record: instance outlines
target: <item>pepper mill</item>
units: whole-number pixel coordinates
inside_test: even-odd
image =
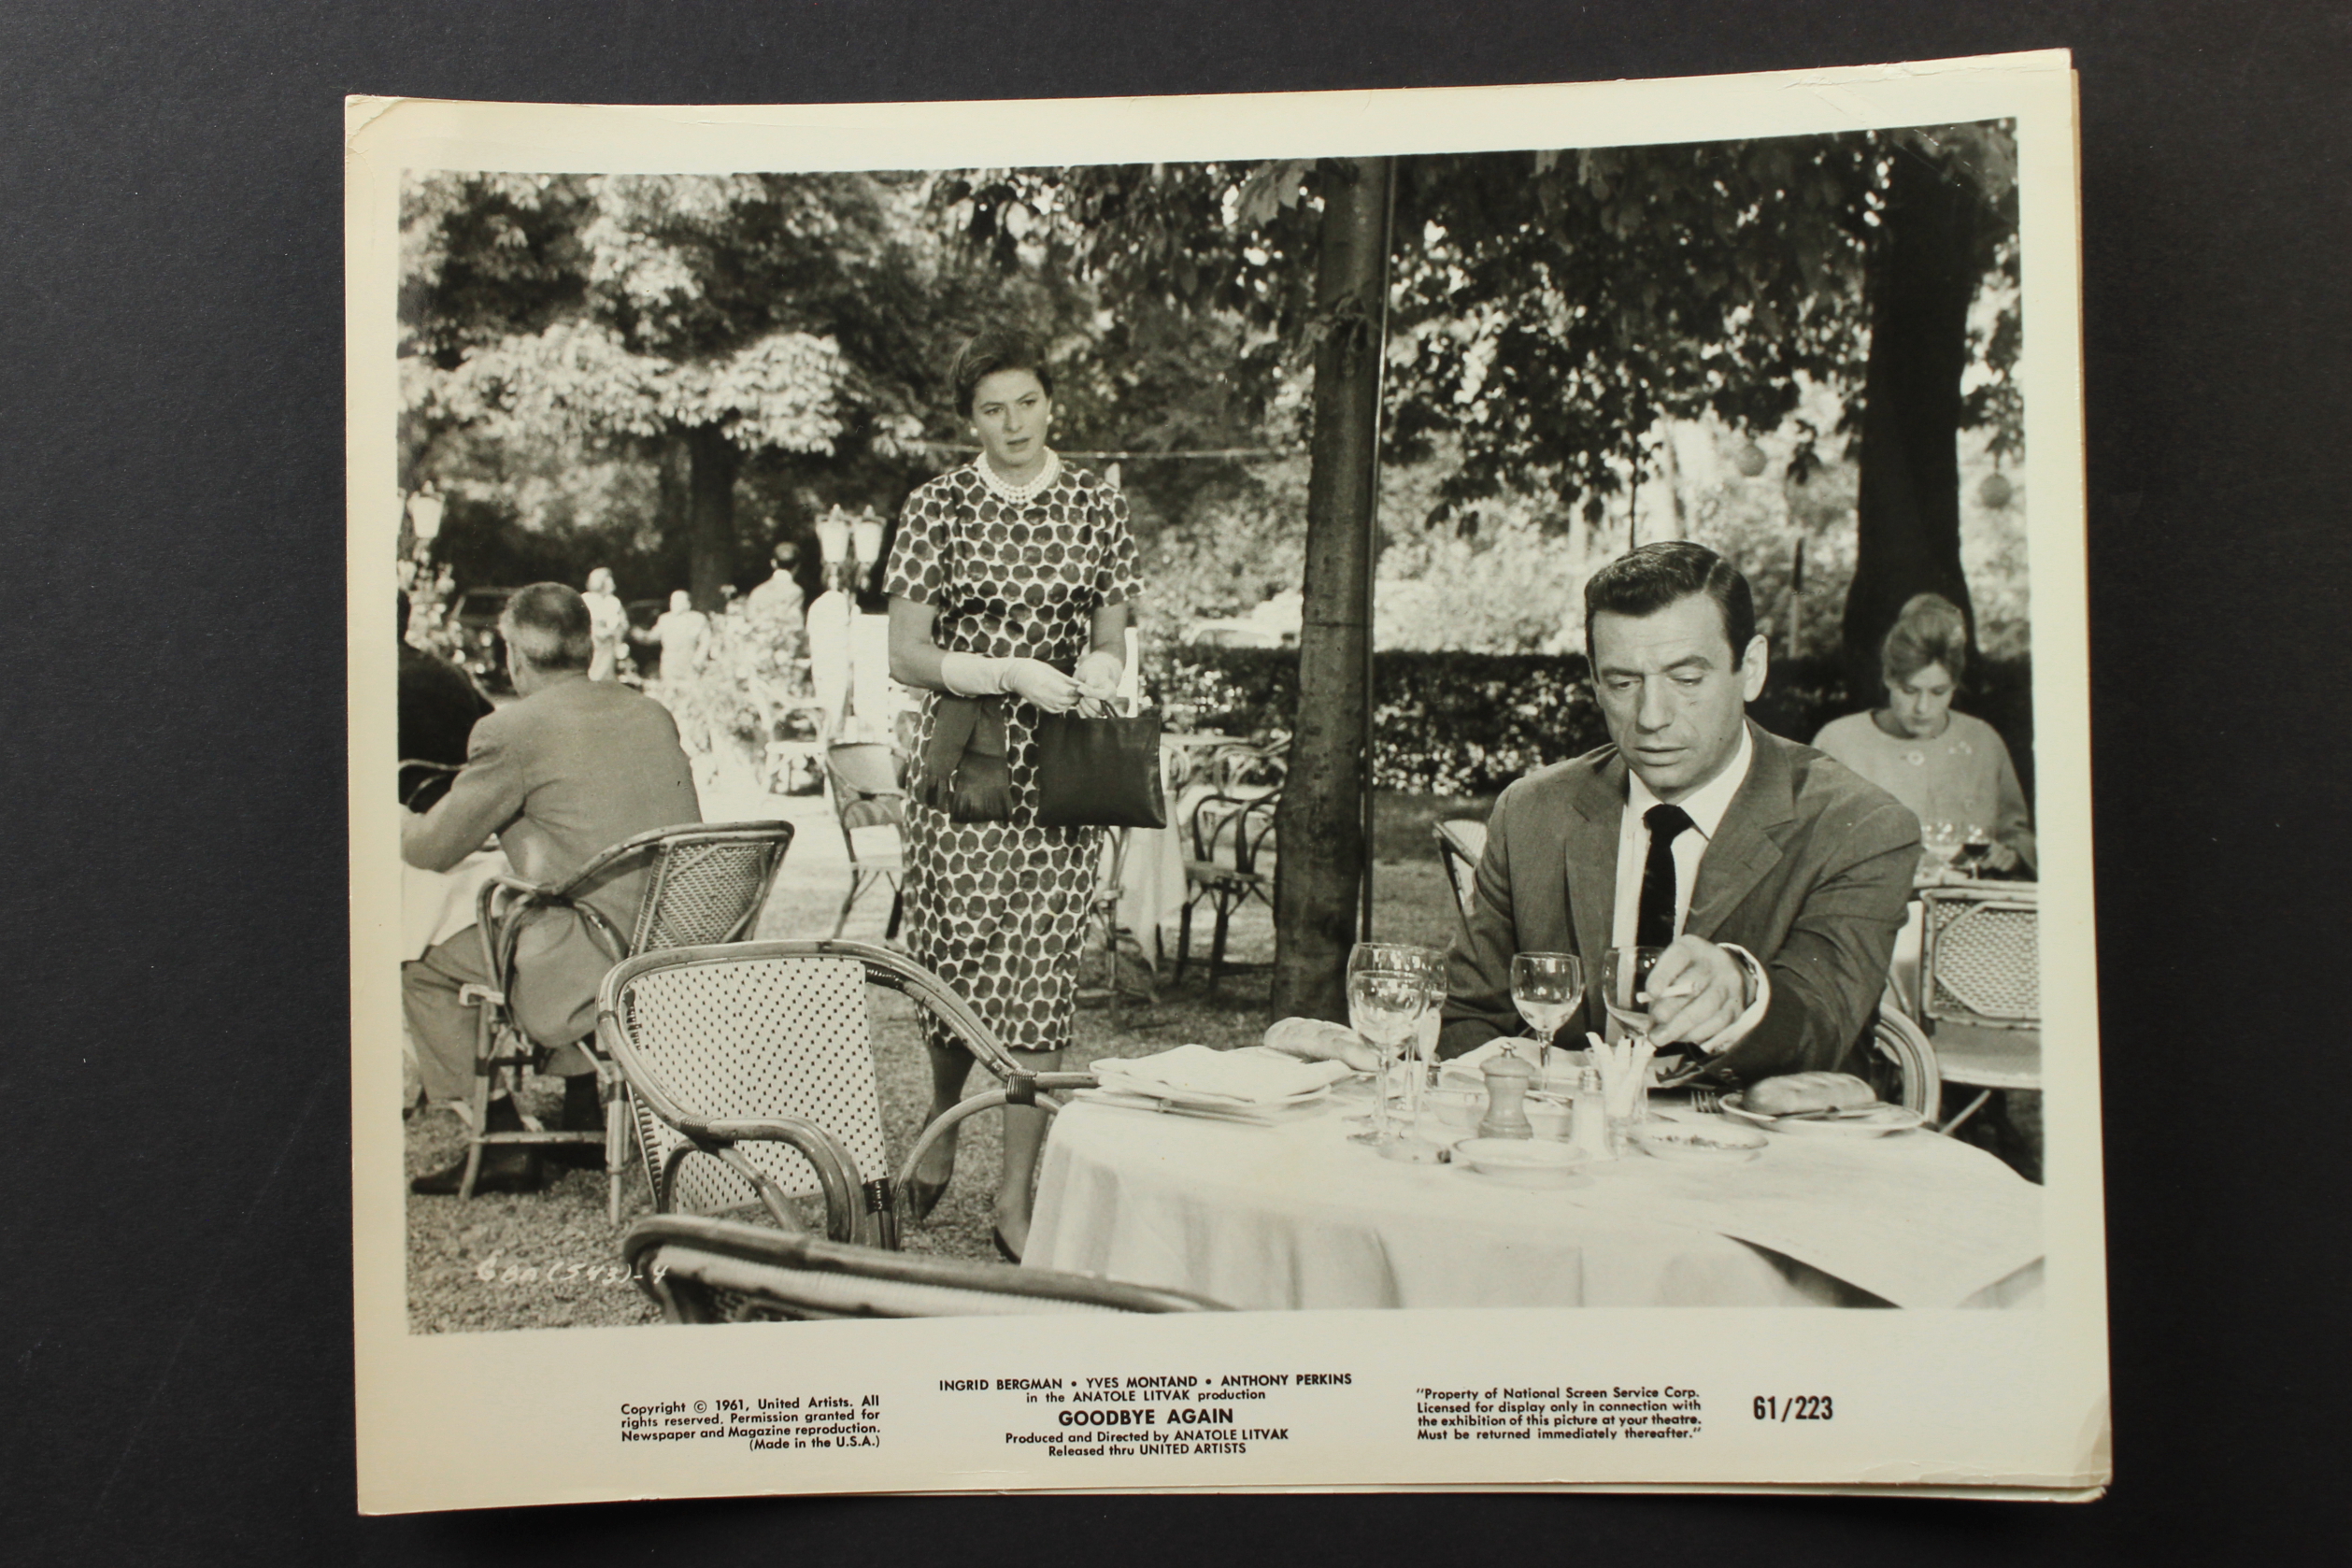
[[[1535,1082],[1533,1070],[1514,1055],[1504,1053],[1489,1060],[1481,1068],[1489,1098],[1488,1108],[1477,1128],[1478,1135],[1486,1138],[1532,1139],[1533,1130],[1525,1113],[1523,1100]]]

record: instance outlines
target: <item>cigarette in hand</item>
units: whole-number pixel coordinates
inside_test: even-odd
[[[1687,984],[1641,993],[1637,999],[1646,1004],[1661,1000],[1687,997],[1696,993],[1699,987]]]

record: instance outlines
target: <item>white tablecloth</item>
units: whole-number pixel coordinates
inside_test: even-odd
[[[1336,1113],[1268,1128],[1078,1103],[1057,1117],[1048,1147],[1027,1261],[1031,1265],[1191,1290],[1240,1308],[1865,1304],[1874,1296],[1903,1305],[2016,1305],[2038,1301],[2041,1284],[2040,1190],[1977,1149],[1923,1132],[1868,1141],[1776,1135],[1763,1158],[1743,1166],[1667,1162],[1638,1153],[1599,1167],[1574,1190],[1532,1190],[1494,1184],[1461,1168],[1397,1164],[1345,1139],[1351,1127]]]
[[[427,950],[476,922],[476,899],[481,883],[492,875],[508,873],[510,868],[503,851],[493,848],[475,852],[446,874],[403,865],[403,958],[420,958]]]

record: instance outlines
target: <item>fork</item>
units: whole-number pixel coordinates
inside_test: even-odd
[[[1717,1090],[1702,1086],[1694,1086],[1691,1091],[1690,1105],[1699,1114],[1721,1115],[1720,1092]]]

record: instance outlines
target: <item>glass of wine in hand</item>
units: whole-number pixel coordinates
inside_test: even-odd
[[[1646,946],[1610,949],[1604,957],[1601,980],[1603,1005],[1609,1015],[1630,1034],[1644,1043],[1649,1043],[1652,1001],[1687,993],[1680,990],[1652,991],[1651,974],[1667,948]],[[1646,1068],[1633,1093],[1633,1108],[1626,1119],[1640,1120],[1646,1116],[1646,1092],[1649,1071]]]
[[[1541,1080],[1545,1051],[1575,1013],[1583,1001],[1585,985],[1580,959],[1574,954],[1552,952],[1525,952],[1515,955],[1511,963],[1511,990],[1513,1005],[1534,1036],[1533,1063]]]

